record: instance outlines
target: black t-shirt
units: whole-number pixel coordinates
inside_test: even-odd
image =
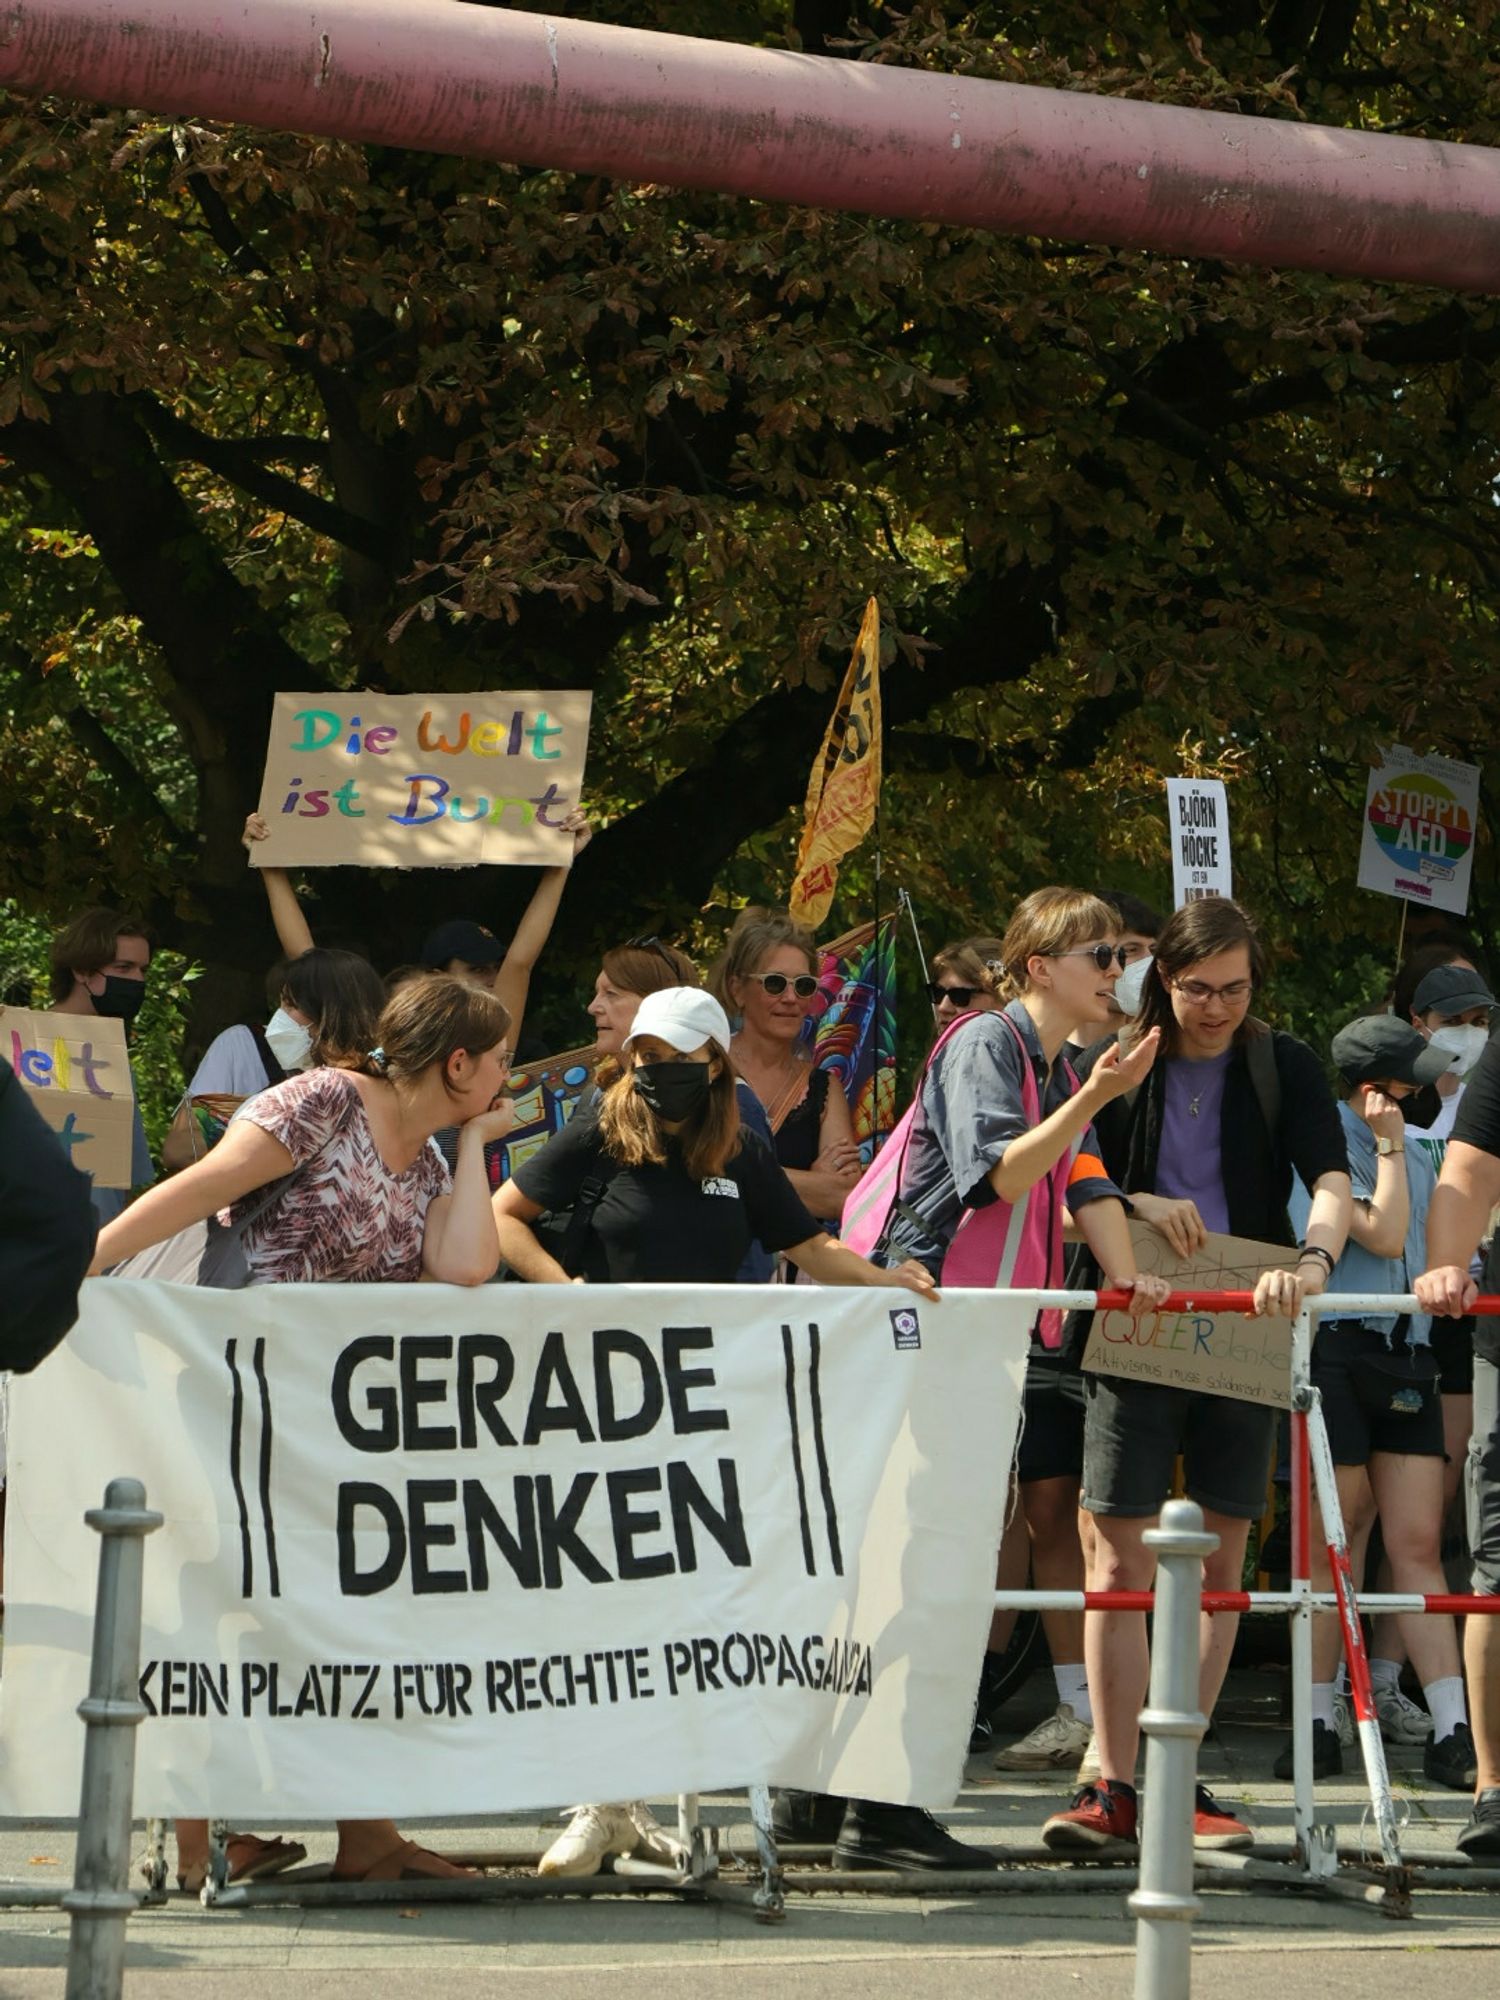
[[[1477,1065],[1466,1081],[1463,1098],[1449,1140],[1464,1143],[1493,1156],[1500,1156],[1500,1037],[1491,1037]],[[1500,1319],[1480,1315],[1474,1322],[1474,1351],[1491,1362],[1500,1362]],[[1493,1293],[1500,1282],[1500,1238],[1496,1238],[1487,1254],[1481,1288],[1486,1293]]]
[[[762,1136],[742,1130],[740,1147],[719,1176],[699,1182],[690,1178],[670,1137],[667,1164],[628,1168],[607,1157],[596,1120],[582,1113],[514,1173],[514,1184],[527,1199],[555,1212],[573,1208],[584,1180],[594,1176],[608,1182],[594,1211],[583,1255],[583,1275],[593,1283],[733,1283],[753,1240],[771,1251],[786,1249],[820,1233],[822,1226],[802,1204]]]

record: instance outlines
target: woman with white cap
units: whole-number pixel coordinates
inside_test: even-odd
[[[764,1139],[741,1124],[727,1016],[711,993],[669,986],[644,997],[621,1049],[627,1067],[605,1092],[595,1115],[581,1114],[520,1167],[493,1199],[501,1255],[520,1278],[539,1283],[732,1283],[752,1239],[786,1256],[817,1283],[897,1287],[933,1297],[934,1280],[914,1259],[889,1270],[879,1268],[829,1235],[803,1205]],[[650,1852],[661,1835],[642,1805],[582,1805],[542,1863],[543,1873],[591,1874],[609,1853]],[[530,1226],[543,1211],[566,1209],[576,1216],[562,1262],[542,1245]],[[945,1865],[992,1866],[992,1856],[959,1844],[929,1823],[956,1853]],[[858,1804],[859,1811],[902,1821],[929,1820],[915,1808]]]

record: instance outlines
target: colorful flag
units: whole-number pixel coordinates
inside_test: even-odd
[[[879,616],[876,598],[869,598],[839,699],[811,774],[804,811],[804,824],[789,905],[793,917],[814,928],[826,917],[836,886],[838,862],[866,836],[874,822],[881,777],[881,714],[879,676]]]
[[[859,927],[820,949],[819,988],[803,1031],[816,1065],[838,1077],[849,1103],[862,1159],[867,1165],[894,1124],[896,1088],[895,969],[895,915],[891,914]]]

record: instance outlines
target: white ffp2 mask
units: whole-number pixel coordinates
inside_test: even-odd
[[[1476,1066],[1488,1040],[1487,1029],[1478,1025],[1456,1025],[1437,1028],[1430,1037],[1431,1046],[1452,1057],[1451,1070],[1461,1079],[1466,1077]]]
[[[283,1070],[296,1071],[308,1069],[311,1062],[311,1031],[307,1026],[296,1021],[284,1008],[278,1007],[264,1029],[265,1041]]]
[[[1154,964],[1154,958],[1148,954],[1126,966],[1117,979],[1113,992],[1114,1003],[1125,1016],[1133,1017],[1140,1013],[1145,994],[1147,980]]]

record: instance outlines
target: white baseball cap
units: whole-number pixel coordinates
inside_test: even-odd
[[[643,998],[629,1035],[624,1038],[624,1047],[642,1035],[656,1036],[681,1053],[688,1054],[711,1042],[727,1055],[732,1034],[725,1011],[711,993],[701,989],[679,986],[660,989]]]

